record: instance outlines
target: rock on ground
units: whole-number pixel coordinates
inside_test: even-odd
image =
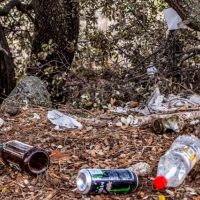
[[[15,115],[19,112],[21,108],[27,108],[30,106],[34,106],[34,105],[47,107],[51,107],[52,105],[50,98],[50,95],[46,88],[45,84],[37,77],[31,76],[27,76],[18,82],[16,86],[11,92],[9,96],[2,102],[1,109],[2,111],[11,115]]]

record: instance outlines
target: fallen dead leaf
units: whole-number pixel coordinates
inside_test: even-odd
[[[96,157],[96,152],[93,150],[91,150],[91,153],[92,157]]]
[[[132,108],[134,108],[138,106],[140,104],[138,102],[134,101],[130,101],[129,103],[129,107]]]
[[[108,138],[105,138],[104,140],[104,144],[108,146],[109,145],[108,140]]]
[[[112,98],[111,97],[110,102],[111,106],[115,106],[114,105],[116,101],[116,99]]]
[[[52,199],[53,195],[54,196],[56,192],[56,190],[52,190],[54,191],[50,191],[48,195],[43,199],[48,200]]]
[[[59,160],[63,159],[61,160],[67,160],[71,157],[70,156],[58,150],[53,150],[51,154],[50,153],[50,157],[51,161]]]

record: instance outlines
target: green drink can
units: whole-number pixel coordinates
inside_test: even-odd
[[[92,193],[92,194],[109,193],[128,193],[136,189],[138,185],[138,178],[137,174],[128,169],[82,169],[78,174],[76,181],[77,187],[79,191],[83,194]]]

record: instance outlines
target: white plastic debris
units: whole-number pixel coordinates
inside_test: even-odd
[[[0,120],[0,127],[3,125],[4,121],[1,117]]]
[[[135,108],[129,109],[132,111],[138,112],[147,115],[160,112],[166,111],[172,108],[179,108],[184,106],[184,105],[190,108],[199,107],[200,105],[200,95],[196,94],[188,95],[187,96],[183,95],[178,95],[170,94],[166,97],[163,96],[165,95],[161,95],[160,92],[159,88],[157,86],[153,92],[150,98],[147,103],[146,107],[143,109]]]
[[[63,130],[59,127],[73,128],[77,128],[81,129],[82,127],[81,123],[80,123],[75,119],[65,115],[62,113],[56,110],[51,110],[53,111],[48,111],[47,118],[55,125],[56,125],[54,129],[57,130]]]
[[[25,103],[25,106],[21,108],[24,110],[27,110],[28,108],[28,102],[26,99],[22,101]]]
[[[199,123],[199,120],[198,119],[190,121],[190,125],[195,125]]]
[[[131,115],[130,114],[127,118],[123,117],[121,117],[121,122],[126,125],[128,126],[129,125],[133,123],[133,116]]]
[[[152,64],[154,63],[150,63],[149,67],[147,69],[147,74],[149,78],[153,78],[158,71],[157,68]]]
[[[180,28],[179,25],[182,21],[182,19],[181,18],[173,8],[167,8],[169,9],[164,9],[163,12],[164,16],[168,26],[167,32],[166,32],[168,35],[169,30],[175,30]],[[184,25],[182,26],[180,27],[182,28],[188,28]]]
[[[40,119],[40,117],[37,113],[33,113],[33,118],[36,119]]]
[[[121,106],[114,108],[113,109],[112,107],[108,109],[111,111],[117,113],[125,113],[129,110],[127,104],[125,107],[121,107]]]

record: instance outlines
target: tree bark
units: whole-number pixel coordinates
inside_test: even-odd
[[[44,44],[48,44],[50,40],[53,40],[54,46],[54,53],[47,57],[47,61],[53,61],[51,60],[61,61],[61,59],[65,60],[67,66],[70,66],[73,60],[74,55],[77,43],[79,31],[79,17],[78,2],[75,0],[62,0],[64,1],[56,0],[47,0],[43,1],[37,0],[33,0],[32,2],[35,14],[35,19],[36,23],[34,40],[32,46],[32,53],[36,55],[42,50],[41,45]]]
[[[13,89],[15,86],[16,81],[15,80],[15,73],[14,69],[15,67],[9,48],[7,41],[5,37],[4,31],[2,25],[0,24],[0,63],[0,104],[3,100],[3,99],[7,97]]]
[[[200,1],[198,0],[165,0],[180,16],[185,22],[188,26],[198,31],[200,31]]]
[[[63,87],[65,80],[61,78],[64,73],[68,71],[72,63],[76,49],[78,39],[79,31],[79,4],[77,0],[43,0],[45,1],[37,0],[32,0],[32,5],[34,10],[35,16],[35,33],[32,45],[32,57],[33,59],[37,58],[40,62],[40,66],[31,66],[27,68],[27,74],[31,75],[35,75],[41,77],[46,84],[47,88],[51,95],[53,101],[65,102],[65,97]],[[45,58],[41,59],[40,54],[45,52],[44,48],[43,48],[45,44],[49,44],[50,41],[52,41],[50,50],[54,49]],[[51,69],[48,71],[46,70]]]

